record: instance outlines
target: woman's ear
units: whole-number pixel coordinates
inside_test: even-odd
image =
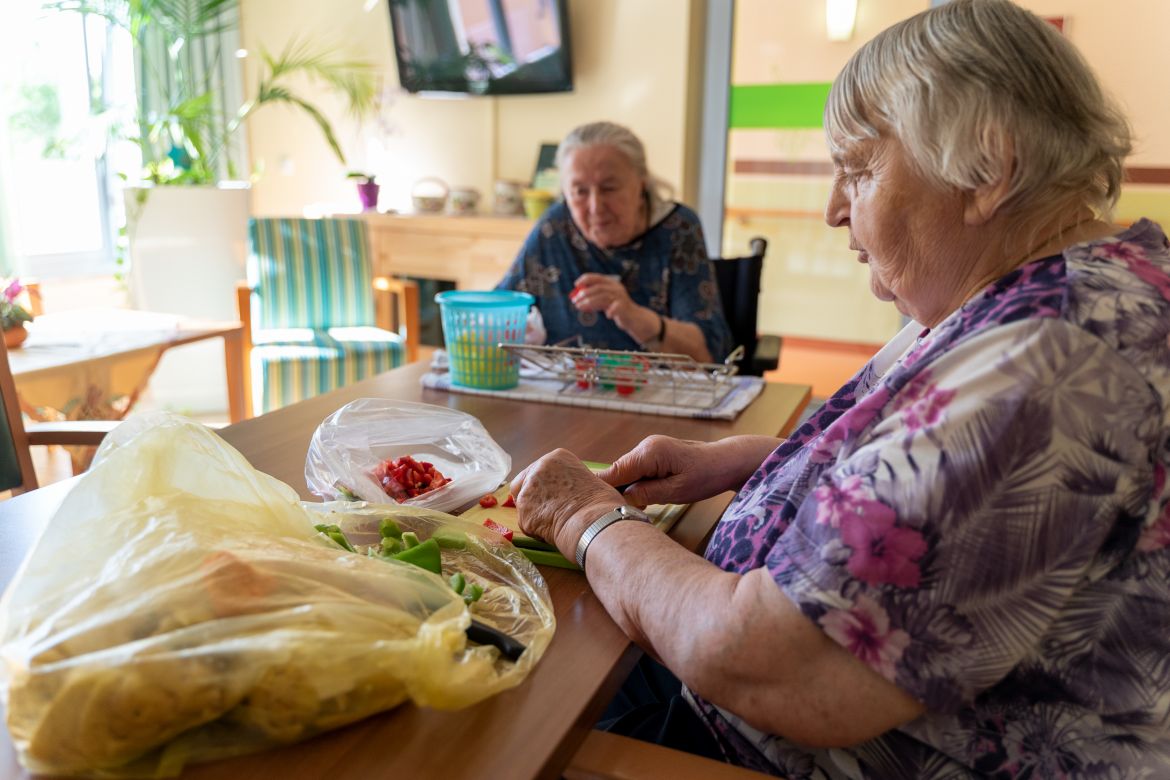
[[[993,219],[1008,196],[1011,189],[1016,163],[1013,144],[1010,138],[1005,136],[1000,143],[1001,147],[999,157],[1001,169],[993,179],[977,186],[968,196],[964,214],[964,222],[970,226],[982,226]]]

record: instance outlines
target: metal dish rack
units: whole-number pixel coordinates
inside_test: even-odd
[[[553,380],[565,383],[560,392],[612,396],[627,400],[694,408],[709,408],[719,403],[734,386],[733,378],[738,372],[737,361],[743,357],[743,347],[737,347],[723,363],[701,363],[686,355],[597,349],[589,347],[541,346],[500,343],[500,347],[540,370],[535,376],[522,371],[522,378]]]

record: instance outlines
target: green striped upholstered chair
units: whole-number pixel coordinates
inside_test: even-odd
[[[415,359],[413,344],[408,345],[404,334],[390,330],[389,317],[376,316],[376,307],[388,313],[389,305],[377,306],[364,222],[356,219],[257,218],[249,221],[248,289],[238,300],[245,327],[253,410],[265,412],[346,385]],[[413,301],[414,313],[406,312],[403,282],[379,280],[382,293],[398,292],[398,328],[417,322],[417,289]]]

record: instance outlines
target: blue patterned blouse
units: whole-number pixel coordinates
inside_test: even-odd
[[[554,344],[579,334],[588,346],[605,349],[640,350],[640,344],[601,313],[576,311],[568,298],[577,277],[587,272],[620,275],[633,301],[673,319],[693,323],[701,329],[713,360],[720,361],[732,350],[731,335],[725,320],[698,216],[680,203],[631,244],[605,251],[587,241],[572,219],[565,203],[557,202],[545,213],[527,238],[515,262],[496,288],[525,291],[534,295],[548,334],[547,343]]]
[[[717,525],[706,556],[725,570],[743,572],[764,566],[806,617],[871,668],[925,704],[926,715],[848,750],[813,752],[761,732],[724,710],[694,696],[697,707],[735,761],[796,780],[815,778],[1109,778],[1170,777],[1170,319],[1170,243],[1159,226],[1144,220],[1116,237],[1070,246],[1062,254],[1031,263],[992,284],[921,340],[908,328],[761,465]]]

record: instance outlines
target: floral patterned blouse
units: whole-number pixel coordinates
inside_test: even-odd
[[[579,275],[589,272],[620,276],[634,302],[673,319],[694,323],[700,328],[713,361],[722,361],[731,350],[731,334],[726,323],[699,219],[688,207],[676,203],[644,233],[629,244],[606,251],[587,241],[572,219],[565,203],[557,202],[545,213],[527,238],[518,256],[496,289],[522,290],[535,296],[547,333],[547,343],[554,344],[580,334],[585,344],[599,349],[642,350],[638,342],[601,313],[577,311],[568,298]]]
[[[920,326],[903,331],[762,464],[739,494],[715,532],[706,557],[727,571],[746,572],[764,565],[805,616],[871,668],[925,704],[926,715],[851,749],[809,751],[762,732],[688,692],[733,761],[790,778],[1110,778],[1170,778],[1170,516],[1166,476],[1170,453],[1170,244],[1159,226],[1143,219],[1117,237],[1071,246],[1060,255],[1030,263],[989,286],[922,339]]]

